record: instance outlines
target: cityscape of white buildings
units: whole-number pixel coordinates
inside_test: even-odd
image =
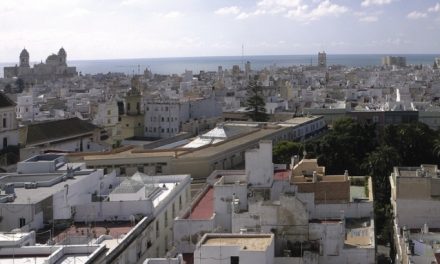
[[[376,248],[372,185],[370,177],[362,175],[328,175],[316,160],[293,157],[290,165],[272,163],[272,145],[282,140],[305,141],[320,135],[339,117],[350,117],[358,121],[382,126],[419,121],[434,129],[440,129],[440,58],[435,58],[432,65],[408,65],[404,57],[384,56],[382,66],[360,68],[329,64],[325,51],[318,54],[318,64],[286,67],[273,66],[253,71],[251,61],[228,70],[219,65],[218,71],[193,73],[187,70],[183,74],[157,75],[146,69],[143,74],[78,74],[75,68],[68,65],[66,52],[62,47],[59,52],[48,57],[45,63],[30,65],[30,56],[26,49],[21,52],[18,65],[4,68],[4,78],[0,79],[1,152],[0,167],[5,172],[0,174],[0,262],[11,263],[172,263],[311,263],[376,263]],[[439,171],[436,165],[423,165],[419,168],[396,167],[390,177],[396,246],[398,263],[440,263],[440,236],[438,222]],[[247,116],[246,101],[249,96],[248,85],[252,77],[258,81],[270,119],[266,122],[253,122]]]

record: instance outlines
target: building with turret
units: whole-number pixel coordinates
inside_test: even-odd
[[[72,77],[77,75],[76,67],[71,67],[67,66],[67,52],[62,47],[57,54],[53,54],[47,57],[45,63],[41,62],[33,65],[33,67],[30,66],[30,56],[29,52],[25,49],[22,50],[19,57],[19,65],[4,68],[4,78],[12,78],[16,77],[24,79],[27,83],[33,83],[50,79],[59,78],[65,78]]]

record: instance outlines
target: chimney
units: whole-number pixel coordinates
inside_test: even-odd
[[[299,159],[298,155],[295,155],[291,157],[291,169],[293,169],[295,165],[297,165],[299,163]]]
[[[317,172],[315,171],[313,171],[312,178],[313,183],[316,183],[317,181]]]
[[[344,172],[345,180],[348,180],[348,176],[349,176],[348,170],[345,170]]]

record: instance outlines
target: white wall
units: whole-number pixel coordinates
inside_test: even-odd
[[[214,231],[215,227],[215,215],[210,219],[206,220],[184,219],[175,219],[173,226],[173,235],[174,243],[178,252],[183,253],[190,253],[194,252],[196,244],[205,233],[209,233]]]
[[[214,192],[214,198],[215,196],[214,205],[214,211],[216,215],[215,222],[216,226],[220,226],[223,231],[231,232],[232,224],[231,214],[232,212],[232,198],[234,194],[236,198],[240,200],[240,209],[247,209],[247,195],[248,191],[247,188],[247,184],[232,184],[228,185],[215,185]]]
[[[272,185],[273,177],[272,149],[272,141],[261,141],[259,145],[259,149],[250,150],[245,152],[245,161],[246,167],[245,171],[249,178],[248,179],[249,184],[255,187],[269,187]]]
[[[397,220],[399,226],[407,226],[407,228],[421,228],[426,223],[430,227],[439,227],[440,219],[440,203],[436,200],[426,200],[404,199],[397,199],[397,209],[395,212]]]
[[[132,215],[140,214],[145,216],[151,214],[152,210],[152,204],[147,201],[143,200],[139,200],[137,201],[125,201],[103,202],[97,202],[82,204],[75,206],[76,215],[74,219],[79,222],[86,221],[93,221],[116,220],[129,221]]]

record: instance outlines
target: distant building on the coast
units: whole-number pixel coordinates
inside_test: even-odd
[[[33,65],[33,67],[30,66],[30,57],[29,52],[25,49],[22,50],[19,57],[19,64],[11,67],[4,67],[4,77],[9,78],[18,77],[23,79],[28,82],[32,82],[50,79],[54,78],[67,77],[72,77],[77,75],[76,67],[71,67],[67,66],[67,54],[63,47],[58,52],[58,54],[53,54],[47,57],[46,62]]]
[[[318,55],[318,66],[322,67],[326,67],[327,65],[327,60],[325,51],[321,52],[319,52]]]
[[[386,56],[382,58],[382,65],[385,66],[391,66],[406,67],[406,57],[400,56]]]
[[[437,68],[440,68],[440,57],[436,57],[434,60],[434,63]]]

